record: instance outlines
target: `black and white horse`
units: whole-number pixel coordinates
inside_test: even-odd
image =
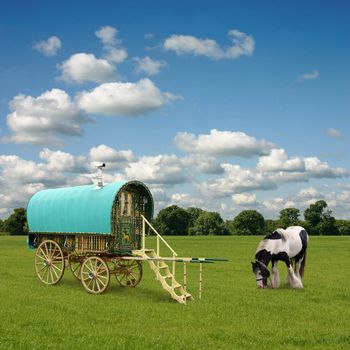
[[[267,287],[267,280],[270,276],[270,272],[267,267],[270,261],[272,263],[271,286],[273,288],[279,288],[280,282],[279,273],[277,267],[277,261],[283,261],[286,265],[288,270],[287,283],[293,288],[303,288],[302,279],[304,271],[306,259],[306,252],[308,241],[308,235],[305,229],[300,226],[292,226],[285,229],[280,228],[268,235],[259,243],[255,257],[255,262],[252,262],[252,270],[255,275],[258,288],[263,288]],[[296,263],[293,271],[292,262]]]

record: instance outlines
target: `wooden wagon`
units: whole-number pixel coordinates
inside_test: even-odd
[[[120,285],[127,287],[135,287],[140,281],[142,277],[142,261],[147,261],[154,272],[157,279],[176,301],[184,303],[193,297],[186,290],[186,267],[184,267],[184,284],[180,284],[175,278],[175,262],[185,262],[206,262],[205,259],[200,260],[191,258],[178,258],[176,253],[150,223],[153,213],[153,199],[150,191],[144,184],[138,181],[121,181],[101,186],[90,185],[65,188],[43,190],[37,193],[29,200],[27,208],[27,218],[29,229],[28,243],[30,247],[36,249],[35,258],[35,272],[42,283],[50,285],[56,285],[61,279],[67,266],[88,292],[96,294],[104,292],[109,285],[110,275],[114,274]],[[150,229],[156,236],[156,249],[147,249],[145,245],[145,236]],[[170,252],[169,258],[160,255],[160,245],[165,245]]]

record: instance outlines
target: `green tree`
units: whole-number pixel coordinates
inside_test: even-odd
[[[295,208],[284,208],[286,209],[282,209],[279,214],[279,221],[280,227],[285,229],[286,228],[290,226],[296,225],[300,224],[299,223],[300,210]]]
[[[267,234],[271,233],[277,229],[281,227],[280,224],[280,220],[276,220],[269,219],[265,220],[265,234]]]
[[[233,223],[234,234],[243,235],[263,235],[265,232],[265,222],[264,218],[260,213],[255,210],[243,210],[234,218]]]
[[[336,220],[335,223],[335,225],[340,235],[350,235],[350,220]]]
[[[227,229],[224,222],[219,213],[215,212],[204,212],[199,215],[194,224],[189,230],[189,234],[194,235],[224,235],[229,233]]]
[[[190,214],[185,210],[175,205],[173,205],[161,210],[158,214],[157,217],[154,221],[154,225],[157,230],[160,234],[169,235],[188,235],[188,229],[191,218]]]
[[[4,231],[8,232],[11,235],[25,235],[28,233],[26,217],[26,210],[23,208],[16,208],[18,209],[14,209],[14,211],[8,218],[5,222],[4,225]]]
[[[0,232],[3,232],[4,230],[4,222],[1,218],[0,220]]]
[[[310,234],[317,235],[323,235],[328,234],[332,235],[337,234],[337,229],[335,225],[335,218],[331,215],[332,211],[327,209],[327,203],[323,200],[319,200],[306,209],[304,213],[305,220],[307,223],[308,229]]]
[[[189,207],[191,208],[187,208],[186,210],[190,215],[189,227],[193,227],[195,222],[197,219],[204,211],[203,209],[195,207]]]

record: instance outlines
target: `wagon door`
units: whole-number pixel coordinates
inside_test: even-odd
[[[142,228],[142,221],[140,216],[144,214],[143,205],[143,198],[133,189],[128,189],[128,188],[119,193],[116,211],[116,221],[114,224],[116,228],[116,238],[118,249],[124,252],[128,252],[133,249],[139,249],[141,240]]]

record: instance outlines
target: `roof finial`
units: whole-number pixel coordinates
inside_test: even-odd
[[[106,166],[105,163],[101,163],[103,164],[97,166],[98,170],[98,174],[97,178],[98,182],[97,185],[99,188],[103,188],[103,173],[102,169]]]

